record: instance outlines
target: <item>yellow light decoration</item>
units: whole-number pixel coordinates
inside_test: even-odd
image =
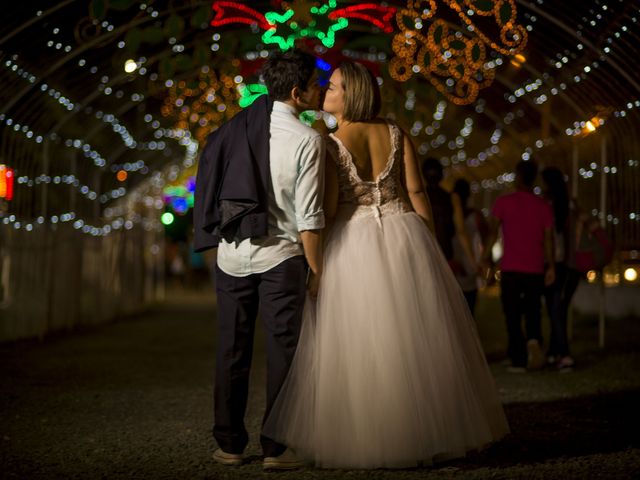
[[[482,10],[474,5],[474,1],[468,0],[463,2],[467,11],[471,11],[480,16],[493,16],[500,29],[500,44],[490,39],[473,23],[457,1],[451,0],[443,0],[449,7],[456,11],[472,33],[473,37],[465,36],[462,30],[457,30],[452,33],[448,23],[440,19],[433,20],[437,10],[436,0],[428,0],[428,8],[421,6],[426,1],[408,0],[406,8],[397,10],[396,21],[400,31],[392,40],[392,49],[396,55],[389,64],[390,75],[397,81],[407,81],[415,73],[419,73],[429,80],[441,93],[453,103],[458,105],[471,104],[477,97],[479,90],[491,84],[495,76],[495,71],[486,64],[486,46],[503,54],[514,55],[523,50],[527,40],[526,30],[521,26],[515,24],[516,8],[513,0],[495,0],[492,10]],[[423,21],[432,20],[426,36],[421,33]],[[508,19],[504,22],[503,15],[508,12]],[[415,28],[407,27],[415,24]]]
[[[604,272],[603,277],[604,284],[607,286],[615,286],[619,284],[620,282],[620,275],[621,274],[617,273]]]
[[[198,79],[192,82],[179,81],[168,89],[168,93],[161,108],[161,114],[165,117],[171,117],[175,120],[174,128],[190,131],[192,136],[202,145],[209,134],[239,111],[238,100],[239,95],[236,88],[236,83],[232,77],[222,74],[219,78],[213,70],[203,69],[200,73]]]

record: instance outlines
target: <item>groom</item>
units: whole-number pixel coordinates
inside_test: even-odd
[[[198,167],[194,209],[195,251],[218,246],[216,276],[218,315],[214,425],[213,434],[220,448],[214,452],[214,460],[225,465],[240,465],[249,438],[244,424],[256,317],[259,307],[267,338],[267,392],[266,419],[288,372],[298,342],[305,296],[305,280],[308,266],[316,277],[320,274],[322,254],[319,233],[324,226],[323,202],[324,182],[324,144],[320,134],[300,122],[298,116],[302,111],[319,109],[321,91],[314,56],[296,50],[274,55],[265,63],[262,74],[270,96],[263,96],[209,136]],[[264,457],[264,468],[277,469],[298,468],[301,464],[290,449],[265,435],[260,436]]]

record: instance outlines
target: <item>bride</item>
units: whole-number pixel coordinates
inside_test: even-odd
[[[332,224],[326,235],[324,264],[317,299],[307,301],[300,340],[292,367],[263,430],[267,435],[290,446],[301,459],[321,467],[344,468],[409,467],[457,457],[501,438],[509,431],[498,394],[479,342],[477,332],[463,295],[432,234],[430,206],[421,179],[411,140],[393,123],[376,118],[381,104],[376,80],[362,64],[346,62],[333,72],[322,109],[336,117],[338,128],[328,139],[325,214]]]

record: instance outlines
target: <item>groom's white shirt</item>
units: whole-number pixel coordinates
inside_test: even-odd
[[[325,149],[323,138],[318,132],[300,122],[296,110],[283,102],[275,101],[270,120],[270,179],[269,204],[269,233],[267,237],[251,238],[238,242],[227,243],[223,238],[220,242],[217,255],[217,266],[227,274],[240,277],[267,271],[291,257],[304,254],[299,232],[307,230],[315,230],[324,228],[324,218],[323,205]]]

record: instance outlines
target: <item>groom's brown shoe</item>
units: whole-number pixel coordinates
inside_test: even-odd
[[[238,466],[242,465],[243,461],[243,454],[234,454],[225,452],[221,449],[216,449],[213,455],[213,459],[218,463],[228,466]]]
[[[263,461],[263,466],[264,470],[290,470],[300,468],[304,466],[304,464],[296,455],[291,449],[287,448],[284,453],[276,457],[265,457]]]

